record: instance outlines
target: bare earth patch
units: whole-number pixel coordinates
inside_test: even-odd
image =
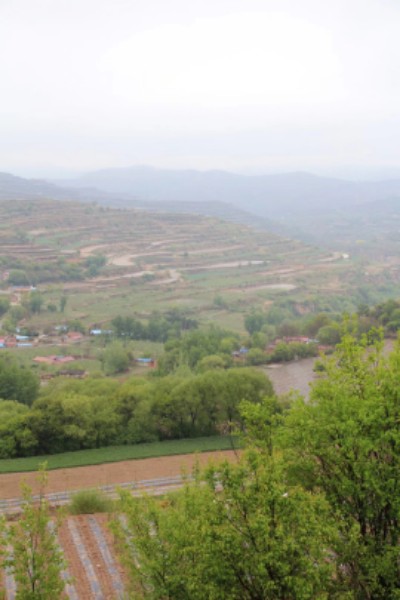
[[[235,451],[226,451],[210,452],[126,461],[74,468],[53,470],[48,472],[48,484],[45,493],[53,493],[130,482],[180,475],[183,471],[190,472],[197,461],[202,467],[212,461],[228,460],[234,462],[237,458]],[[0,475],[0,499],[16,498],[21,495],[21,483],[25,482],[31,487],[34,493],[38,493],[37,476],[35,472],[27,473],[9,473]]]

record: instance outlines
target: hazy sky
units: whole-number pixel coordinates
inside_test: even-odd
[[[294,170],[348,174],[400,171],[399,137],[400,133],[400,0],[0,0],[0,170],[29,175],[54,175],[69,171],[138,164],[166,167],[222,168],[247,172]]]

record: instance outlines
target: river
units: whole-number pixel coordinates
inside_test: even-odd
[[[307,358],[285,363],[280,363],[272,364],[261,369],[267,374],[273,385],[277,395],[287,394],[292,389],[298,390],[303,396],[308,398],[309,394],[309,384],[316,378],[313,369],[316,358]]]
[[[316,358],[308,358],[286,363],[275,363],[261,369],[269,376],[277,395],[285,394],[292,390],[298,390],[305,398],[309,398],[310,385],[316,376],[313,369]],[[393,340],[385,340],[385,352],[389,352],[393,347]]]

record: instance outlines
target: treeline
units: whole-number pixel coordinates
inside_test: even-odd
[[[230,331],[214,326],[187,332],[183,335],[169,340],[164,344],[164,352],[160,358],[158,369],[159,373],[163,375],[174,372],[178,368],[184,365],[191,369],[203,370],[209,368],[224,368],[232,366],[233,362],[232,353],[240,347],[241,343],[240,336]]]
[[[240,421],[238,406],[244,399],[254,404],[273,393],[272,384],[263,373],[250,369],[243,368],[226,371],[209,371],[201,374],[181,376],[177,375],[154,379],[134,378],[124,383],[109,379],[90,379],[79,381],[60,380],[51,382],[30,406],[6,397],[0,403],[0,457],[5,458],[57,453],[90,448],[171,439],[207,436],[227,432],[233,423]]]
[[[63,258],[58,258],[52,261],[34,262],[13,258],[3,258],[2,263],[3,268],[9,270],[8,280],[5,283],[9,285],[22,286],[35,286],[42,283],[70,281],[77,281],[96,276],[106,264],[106,257],[102,255],[94,255],[78,262],[69,262]]]
[[[400,330],[400,301],[391,299],[382,303],[372,306],[365,304],[359,304],[356,311],[319,311],[318,307],[324,304],[308,301],[300,304],[292,300],[287,300],[276,302],[266,311],[254,310],[245,316],[244,325],[252,340],[262,339],[264,343],[278,337],[307,336],[312,339],[316,339],[321,344],[336,345],[340,340],[343,334],[342,319],[352,320],[354,330],[360,335],[375,327],[382,327],[385,334],[390,335]]]
[[[179,337],[182,332],[197,328],[198,324],[197,320],[191,318],[182,311],[176,309],[172,309],[163,314],[153,313],[146,322],[142,321],[130,316],[118,316],[111,321],[111,327],[117,337],[122,339],[143,340],[162,342],[174,337]]]
[[[268,339],[261,333],[256,333],[246,338],[233,332],[213,326],[199,330],[190,332],[184,335],[168,340],[164,346],[164,352],[158,360],[158,373],[165,375],[173,372],[183,365],[193,370],[202,371],[211,368],[229,368],[236,364],[252,366],[318,356],[318,344],[312,343],[290,342],[286,343],[282,341],[276,344],[274,348],[267,351]]]
[[[360,306],[357,312],[361,326],[365,332],[372,327],[380,326],[384,327],[385,332],[389,334],[397,333],[400,329],[400,301],[392,300],[392,299],[372,307],[365,305]]]
[[[381,342],[369,347],[367,336],[359,342],[354,337],[346,336],[332,359],[325,360],[324,373],[314,385],[309,402],[298,400],[279,414],[275,400],[270,398],[260,404],[244,404],[241,409],[245,424],[247,451],[236,463],[221,463],[197,475],[196,481],[161,501],[157,498],[137,499],[125,493],[121,510],[126,518],[115,523],[121,550],[128,569],[133,597],[144,600],[162,600],[166,598],[200,600],[277,600],[394,600],[400,597],[400,504],[399,500],[400,440],[399,425],[400,343],[388,358],[383,355]]]

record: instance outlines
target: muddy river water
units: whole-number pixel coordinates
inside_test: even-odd
[[[308,397],[309,393],[309,384],[314,380],[315,374],[313,370],[315,358],[308,358],[286,363],[282,363],[272,364],[267,367],[263,368],[263,370],[271,380],[277,395],[288,393],[291,389],[298,390],[303,396]]]
[[[309,397],[310,385],[316,376],[313,369],[316,358],[308,358],[286,363],[279,363],[269,365],[263,369],[270,379],[274,386],[275,392],[279,395],[287,393],[292,389],[297,390],[305,397]],[[385,352],[389,352],[393,347],[393,340],[385,340]]]

